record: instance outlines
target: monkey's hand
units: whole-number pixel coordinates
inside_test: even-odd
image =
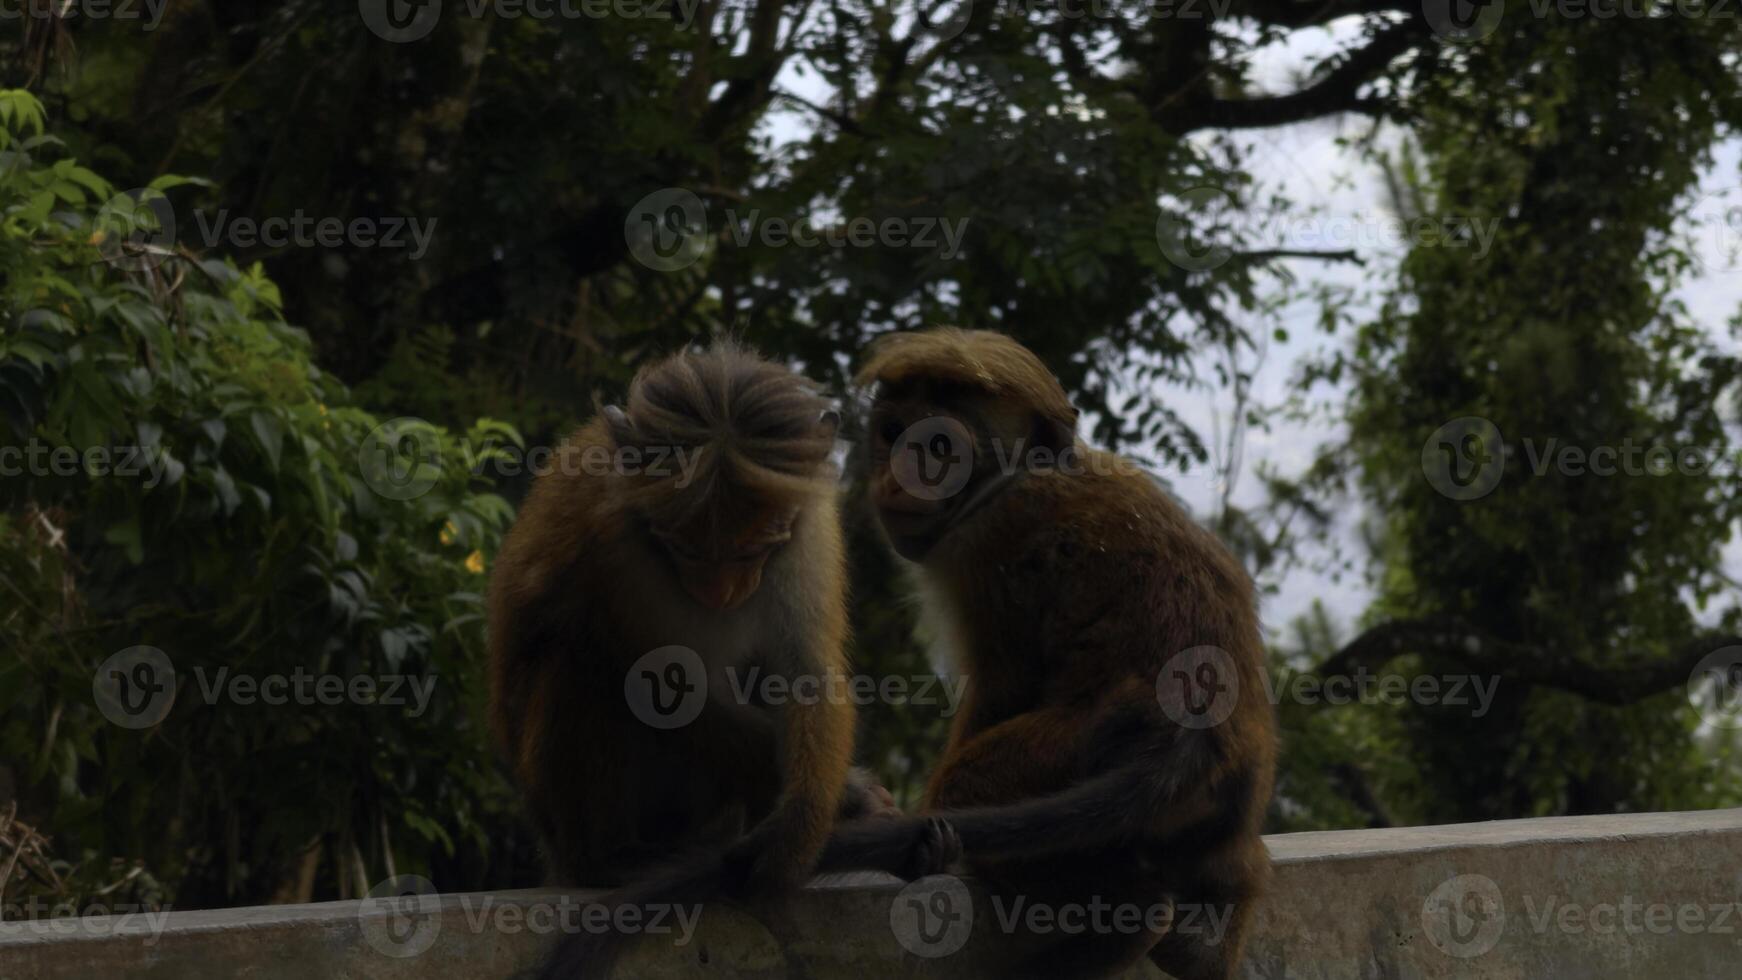
[[[874,784],[868,788],[869,802],[865,813],[860,814],[860,818],[879,819],[899,819],[905,814],[897,804],[891,792],[881,784]]]
[[[856,768],[850,772],[843,792],[840,819],[846,821],[870,818],[885,819],[895,819],[903,816],[903,812],[897,804],[891,792],[876,781],[868,771]]]
[[[838,826],[822,856],[819,870],[826,873],[872,870],[880,871],[910,880],[944,872],[961,858],[963,847],[955,827],[941,816],[897,819],[861,819]]]
[[[921,820],[922,826],[913,844],[907,867],[897,874],[905,880],[913,880],[945,872],[961,859],[963,849],[961,840],[954,826],[947,820],[940,817],[926,817]]]

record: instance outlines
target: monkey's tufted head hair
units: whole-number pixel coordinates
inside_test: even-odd
[[[698,462],[686,478],[675,465],[663,473],[627,481],[625,490],[645,508],[676,518],[712,499],[795,500],[832,488],[836,474],[830,460],[837,429],[830,403],[799,375],[728,340],[706,348],[692,347],[642,368],[632,380],[624,409],[601,406],[611,437],[619,448],[673,451]]]
[[[1025,404],[1066,433],[1075,431],[1077,413],[1056,377],[1035,354],[1009,336],[991,331],[938,327],[922,331],[885,335],[872,346],[870,354],[855,380],[864,387],[874,384],[897,385],[907,381],[928,381],[958,386]]]

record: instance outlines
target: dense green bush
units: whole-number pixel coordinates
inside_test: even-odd
[[[507,795],[479,730],[485,569],[512,509],[478,480],[478,464],[515,432],[485,420],[463,434],[411,422],[390,426],[353,404],[345,387],[311,363],[307,336],[281,319],[279,292],[260,270],[149,243],[153,214],[65,156],[30,94],[0,93],[0,566],[0,790],[10,782],[22,804],[18,819],[54,831],[49,850],[75,894],[135,872],[108,859],[121,856],[177,906],[352,893],[392,871],[425,870],[456,853],[484,854]],[[161,648],[175,669],[174,707],[160,724],[135,731],[108,721],[92,695],[99,666],[119,651],[143,645]],[[229,678],[298,674],[407,679],[434,686],[421,710],[407,687],[321,705],[316,686],[278,706],[231,692]],[[415,485],[376,493],[364,468],[394,462]],[[23,889],[51,887],[38,872]]]

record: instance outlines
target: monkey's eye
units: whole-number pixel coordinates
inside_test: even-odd
[[[671,556],[681,561],[691,562],[700,560],[702,556],[699,550],[683,535],[673,532],[655,528],[652,532],[655,537]]]
[[[785,539],[780,540],[763,542],[735,555],[732,560],[738,562],[744,562],[766,557],[776,550],[785,543]]]

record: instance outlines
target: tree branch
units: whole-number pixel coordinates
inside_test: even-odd
[[[1234,257],[1254,263],[1286,258],[1310,259],[1331,262],[1348,262],[1365,267],[1365,262],[1354,249],[1330,251],[1303,249],[1270,249],[1235,253]]]
[[[1160,125],[1179,136],[1204,128],[1236,129],[1273,127],[1342,112],[1383,113],[1384,102],[1356,97],[1360,88],[1375,78],[1397,58],[1433,36],[1419,17],[1381,28],[1365,46],[1346,53],[1338,64],[1309,87],[1287,95],[1246,99],[1209,98],[1183,101],[1176,107],[1159,108],[1152,113]]]
[[[1389,621],[1366,631],[1319,666],[1314,673],[1322,679],[1350,676],[1358,671],[1376,672],[1396,658],[1408,654],[1423,654],[1457,661],[1472,673],[1485,674],[1528,685],[1568,691],[1601,703],[1620,706],[1636,703],[1651,696],[1686,685],[1694,668],[1710,653],[1729,646],[1742,646],[1742,635],[1719,633],[1690,638],[1672,656],[1615,667],[1601,667],[1538,646],[1485,636],[1468,625],[1446,617]]]
[[[1346,16],[1369,14],[1391,11],[1410,12],[1417,10],[1418,5],[1407,0],[1245,0],[1232,4],[1228,11],[1229,17],[1245,17],[1267,26],[1293,29],[1322,25]]]

